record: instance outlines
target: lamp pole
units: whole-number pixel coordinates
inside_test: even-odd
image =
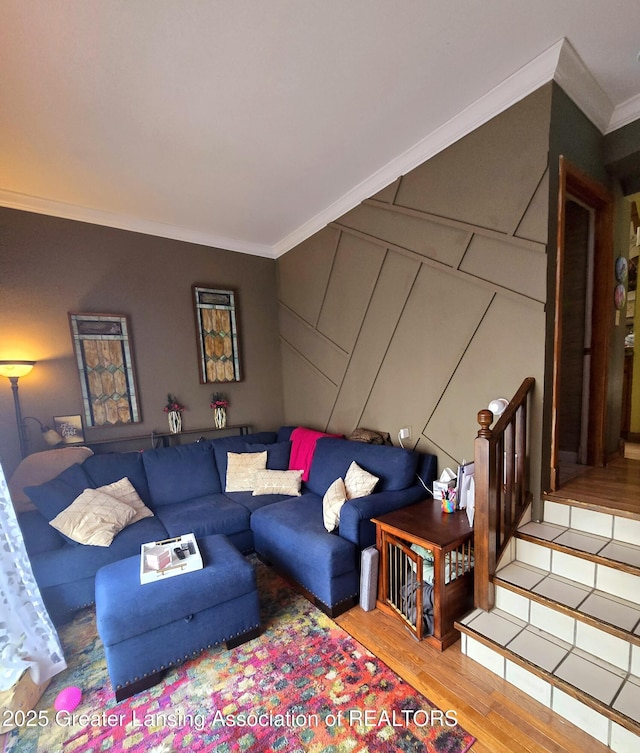
[[[27,454],[27,444],[26,429],[22,418],[18,388],[18,381],[21,376],[24,376],[31,371],[37,361],[15,360],[0,360],[0,375],[8,378],[11,384],[13,395],[17,426],[21,457],[24,458]]]
[[[21,456],[23,459],[27,454],[27,445],[25,427],[22,417],[18,388],[18,381],[19,377],[15,376],[8,376],[13,394],[16,419]]]

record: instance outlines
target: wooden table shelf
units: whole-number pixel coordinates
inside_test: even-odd
[[[97,454],[118,451],[151,449],[159,447],[167,447],[194,442],[200,438],[211,439],[218,436],[235,435],[246,435],[250,433],[251,427],[247,425],[230,425],[221,430],[212,427],[184,430],[175,434],[165,431],[153,431],[143,434],[96,440],[88,440],[83,443]]]

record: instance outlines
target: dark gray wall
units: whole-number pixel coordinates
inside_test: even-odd
[[[33,371],[19,382],[23,413],[49,423],[54,415],[81,414],[81,396],[67,316],[68,311],[125,314],[130,317],[142,419],[141,424],[87,429],[86,439],[118,437],[168,429],[163,409],[167,392],[175,393],[187,408],[184,414],[184,429],[213,426],[209,398],[217,386],[199,384],[194,318],[191,301],[191,284],[198,283],[238,290],[243,382],[217,387],[230,397],[229,423],[250,424],[258,429],[277,429],[283,418],[282,384],[278,335],[275,261],[171,240],[30,213],[0,208],[0,359],[19,358],[38,361]],[[7,475],[20,460],[10,382],[3,377],[0,383],[0,458]],[[44,448],[36,423],[28,422],[33,451]]]
[[[549,219],[549,275],[548,286],[550,291],[555,289],[555,277],[559,172],[559,159],[561,154],[575,166],[610,190],[614,189],[614,183],[606,168],[604,140],[602,135],[558,85],[554,83],[549,148],[550,184]],[[619,326],[615,326],[615,309],[613,303],[613,292],[615,284],[615,273],[612,264],[611,277],[611,291],[610,324],[611,328],[607,404],[606,450],[610,454],[616,452],[619,444],[622,401],[622,384],[624,360],[624,344],[625,328],[623,315]],[[554,296],[550,294],[548,306],[547,363],[552,364],[554,308]],[[550,437],[550,401],[546,402],[544,439]],[[550,396],[551,368],[547,372],[547,389]],[[617,246],[614,250],[614,257],[622,252]],[[548,441],[543,450],[548,453]],[[546,477],[542,480],[546,485]]]

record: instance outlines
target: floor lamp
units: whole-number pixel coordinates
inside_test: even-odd
[[[28,374],[32,369],[36,362],[23,360],[0,360],[0,376],[4,376],[9,379],[13,393],[15,411],[20,447],[21,457],[24,458],[27,453],[27,441],[24,422],[22,417],[19,398],[18,385],[19,378]]]

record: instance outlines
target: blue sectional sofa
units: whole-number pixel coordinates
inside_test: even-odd
[[[288,577],[298,582],[323,610],[335,615],[357,602],[361,550],[375,542],[372,517],[418,501],[428,495],[418,477],[430,488],[437,474],[436,457],[388,446],[375,446],[344,439],[324,438],[318,441],[307,481],[302,484],[300,497],[266,493],[255,497],[251,491],[225,492],[228,453],[267,452],[267,469],[288,469],[291,426],[277,432],[265,432],[239,437],[228,437],[142,452],[112,453],[91,456],[81,464],[71,466],[50,482],[24,490],[38,509],[21,513],[18,517],[37,582],[53,621],[62,624],[78,609],[94,602],[96,572],[105,565],[140,553],[140,544],[193,532],[197,538],[222,533],[243,554],[254,551]],[[48,524],[86,489],[97,489],[127,477],[153,516],[136,521],[119,532],[109,546],[82,545],[67,538]],[[338,478],[344,476],[353,460],[380,479],[372,494],[346,502],[340,511],[339,529],[329,534],[323,523],[322,499],[329,486]]]

